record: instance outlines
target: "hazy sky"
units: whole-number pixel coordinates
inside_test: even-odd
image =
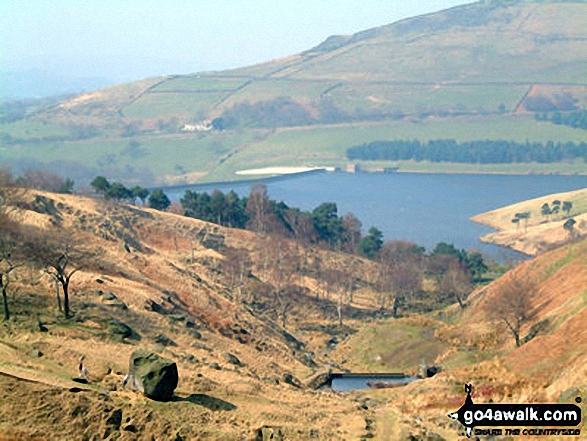
[[[334,34],[348,34],[401,19],[470,2],[457,0],[184,0],[0,0],[0,71],[41,70],[48,74],[70,78],[91,77],[105,78],[113,82],[124,81],[165,74],[174,74],[239,67],[296,53],[308,49]]]

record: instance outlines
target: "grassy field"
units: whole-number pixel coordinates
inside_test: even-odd
[[[233,90],[245,83],[245,80],[236,78],[212,78],[199,75],[192,76],[184,76],[170,79],[164,82],[152,89],[152,92],[186,91],[191,92],[214,91],[224,91]]]
[[[5,124],[0,124],[0,136],[7,135],[11,136],[12,138],[25,139],[32,139],[48,137],[54,137],[69,136],[70,134],[69,130],[60,125],[40,120],[30,119],[25,119],[16,122]]]
[[[212,181],[235,179],[234,172],[247,168],[257,168],[280,165],[341,166],[349,162],[346,156],[346,150],[352,146],[377,140],[404,139],[418,139],[422,141],[451,138],[461,142],[477,139],[509,139],[521,142],[530,141],[546,141],[550,140],[582,142],[587,140],[587,132],[535,121],[532,117],[493,117],[491,118],[469,118],[442,120],[431,120],[415,123],[405,121],[368,124],[305,127],[301,128],[282,129],[270,134],[267,138],[247,145],[210,173],[205,179]],[[401,169],[417,171],[452,172],[552,173],[560,172],[571,173],[587,173],[586,164],[517,164],[493,165],[426,163],[407,162],[402,163],[369,163],[368,167],[380,167],[386,165],[400,165]]]
[[[174,116],[182,117],[186,119],[203,119],[208,115],[208,111],[211,107],[225,96],[227,92],[204,92],[202,93],[147,93],[123,109],[124,116],[128,118],[154,119],[157,118],[167,118]]]
[[[377,110],[385,112],[395,112],[400,111],[406,114],[416,114],[424,111],[469,112],[485,111],[496,112],[500,105],[504,105],[506,111],[512,111],[529,88],[525,86],[501,86],[497,85],[475,86],[451,85],[432,85],[424,86],[412,85],[364,84],[362,85],[345,85],[332,91],[329,95],[343,110],[351,112],[355,111],[363,112],[371,110]]]
[[[346,150],[355,145],[378,140],[407,139],[431,140],[453,138],[460,142],[479,139],[508,139],[520,142],[531,141],[587,141],[587,132],[544,122],[536,122],[532,117],[503,117],[430,119],[421,122],[399,121],[334,125],[326,126],[322,125],[274,130],[247,130],[193,134],[135,136],[131,138],[101,137],[86,140],[12,146],[0,144],[0,160],[7,161],[29,157],[41,162],[75,161],[93,168],[109,166],[124,167],[128,166],[148,168],[158,177],[196,173],[202,182],[245,179],[234,174],[238,170],[271,166],[344,166],[350,162],[346,157]],[[393,162],[377,162],[359,161],[367,170],[375,170],[387,166],[399,166],[401,171],[448,173],[510,173],[514,174],[537,173],[587,173],[587,166],[582,162],[551,164],[458,164],[405,161]],[[0,125],[0,133],[9,133],[14,137],[37,137],[68,134],[62,127],[31,120],[26,120],[8,125]],[[131,140],[139,141],[140,147],[134,151],[128,146]]]

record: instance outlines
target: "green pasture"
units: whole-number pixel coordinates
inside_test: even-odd
[[[151,90],[151,92],[158,92],[181,91],[191,92],[214,91],[228,91],[233,90],[245,83],[245,80],[241,78],[232,78],[210,77],[199,75],[194,75],[192,76],[181,76],[165,81]]]
[[[213,92],[205,93],[147,93],[123,109],[124,116],[128,118],[154,119],[159,118],[168,118],[172,116],[187,118],[202,119],[208,116],[211,108],[226,95],[226,92]]]
[[[527,91],[528,86],[505,86],[497,85],[469,86],[448,84],[444,85],[408,85],[374,84],[359,83],[345,85],[335,89],[328,94],[334,102],[344,110],[349,112],[362,113],[372,110],[383,112],[401,112],[405,114],[415,114],[426,111],[443,111],[452,113],[485,111],[495,113],[503,103],[506,111],[512,111]]]
[[[57,137],[70,136],[71,134],[66,128],[60,125],[42,120],[33,118],[29,118],[10,123],[0,124],[0,137],[6,134],[16,139],[33,139],[51,137]]]

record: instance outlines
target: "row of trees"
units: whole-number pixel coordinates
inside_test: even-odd
[[[459,143],[455,140],[447,139],[443,140],[433,140],[423,143],[417,140],[409,141],[400,140],[394,141],[377,141],[349,148],[346,156],[351,160],[409,160],[439,162],[474,163],[523,163],[528,162],[551,163],[581,158],[587,162],[587,143],[583,142],[577,144],[573,142],[557,143],[550,141],[546,143],[521,143],[503,140],[499,141],[483,140]]]
[[[10,187],[18,187],[35,189],[64,194],[72,194],[76,182],[69,178],[63,179],[61,176],[47,171],[35,168],[29,168],[18,176],[13,176],[12,172],[8,169],[2,169],[0,173],[2,176],[2,184],[5,188]]]
[[[145,188],[138,186],[129,189],[122,184],[117,182],[111,183],[103,176],[98,176],[90,184],[93,189],[98,193],[103,195],[106,200],[112,200],[116,202],[123,202],[136,203],[137,199],[140,199],[143,206],[148,199],[149,207],[160,210],[165,210],[170,206],[171,202],[165,193],[160,188],[151,192]]]
[[[199,193],[190,190],[186,191],[180,202],[186,216],[192,217],[230,227],[247,229],[263,234],[277,234],[295,239],[305,244],[319,243],[333,249],[362,254],[373,258],[383,242],[382,232],[372,227],[367,236],[362,237],[361,232],[362,222],[352,214],[339,216],[336,203],[323,203],[310,212],[303,211],[272,199],[267,195],[267,188],[263,183],[252,187],[249,197],[240,197],[233,191],[226,193],[216,190],[209,194],[205,192]]]
[[[578,111],[566,113],[555,112],[551,113],[539,113],[535,114],[535,119],[538,121],[548,121],[554,124],[559,125],[563,125],[571,127],[580,129],[587,130],[587,110],[581,110],[583,111]]]
[[[552,206],[545,202],[541,207],[541,215],[547,219],[547,221],[549,220],[551,215],[555,215],[562,211],[567,213],[567,216],[569,216],[573,206],[572,202],[568,201],[561,202],[560,200],[555,200],[552,202]]]

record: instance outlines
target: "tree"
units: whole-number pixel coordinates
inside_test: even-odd
[[[225,196],[222,192],[218,190],[213,190],[210,200],[210,207],[213,214],[215,218],[213,221],[220,225],[224,225],[223,221],[225,221],[228,217],[228,209],[226,200]]]
[[[68,177],[58,189],[58,193],[65,194],[72,194],[75,183],[73,180]]]
[[[247,227],[253,231],[263,234],[268,233],[274,216],[272,203],[267,194],[267,186],[264,184],[255,184],[251,189],[246,208],[246,212],[249,219]]]
[[[109,186],[109,188],[105,191],[104,196],[106,200],[125,201],[130,201],[133,197],[133,193],[123,185],[120,183],[115,182]]]
[[[541,214],[549,220],[549,217],[552,213],[551,209],[548,203],[544,203],[541,208]]]
[[[342,234],[343,249],[347,252],[352,253],[357,253],[359,246],[360,241],[361,243],[361,232],[362,224],[360,220],[352,213],[347,213],[342,220],[343,233]]]
[[[97,176],[90,184],[91,187],[94,188],[95,192],[105,194],[108,189],[110,188],[110,184],[107,179],[103,176]]]
[[[146,200],[150,193],[148,189],[139,186],[135,186],[130,190],[135,200],[137,199],[137,198],[141,200],[141,204],[144,205]]]
[[[4,320],[6,321],[10,319],[10,313],[8,303],[8,298],[7,289],[11,282],[10,275],[13,271],[22,265],[22,263],[16,263],[14,257],[16,246],[16,244],[9,238],[14,236],[18,229],[18,225],[9,220],[3,213],[0,213],[0,231],[2,234],[0,237],[0,288],[2,292],[4,311]]]
[[[337,205],[334,203],[323,203],[312,211],[312,216],[319,240],[327,243],[332,247],[336,247],[340,243],[343,226],[342,222],[337,213]]]
[[[506,274],[493,289],[493,295],[488,306],[488,310],[494,319],[503,321],[513,336],[517,347],[522,346],[521,332],[522,326],[534,318],[535,313],[532,309],[531,300],[537,289],[537,285],[534,279],[517,274]]]
[[[350,303],[350,298],[354,289],[355,280],[353,271],[346,268],[342,270],[338,269],[332,269],[326,270],[323,276],[325,279],[328,291],[335,294],[336,298],[336,305],[339,328],[343,326],[343,310],[345,303]]]
[[[221,265],[228,278],[229,286],[232,291],[235,287],[237,294],[235,300],[241,301],[242,297],[245,278],[250,262],[249,263],[248,253],[245,249],[226,247],[223,251],[224,258]]]
[[[171,203],[169,199],[165,193],[161,189],[157,189],[152,192],[149,198],[149,205],[150,207],[161,211],[165,211]]]
[[[447,296],[456,298],[461,308],[465,308],[465,300],[468,295],[472,291],[473,287],[471,280],[471,273],[465,265],[457,260],[454,260],[442,277],[440,284],[440,291]]]
[[[475,251],[471,251],[473,252],[468,253],[466,259],[466,264],[468,269],[471,273],[473,277],[473,281],[479,280],[484,273],[487,272],[488,268],[484,261],[483,257],[480,252]]]
[[[563,224],[563,227],[567,232],[572,239],[575,235],[575,232],[574,227],[576,223],[576,222],[573,218],[569,219]]]
[[[266,252],[268,259],[265,261],[269,264],[268,281],[273,287],[274,303],[278,314],[281,318],[281,324],[284,329],[287,325],[287,319],[289,311],[293,305],[293,301],[286,291],[286,287],[290,285],[295,274],[296,264],[295,259],[287,243],[284,239],[274,237],[268,244],[269,246]]]
[[[573,206],[572,202],[568,201],[564,201],[562,205],[562,210],[567,213],[567,216],[569,216]]]
[[[515,213],[515,219],[519,219],[518,220],[519,223],[522,219],[524,222],[524,230],[526,233],[527,229],[528,221],[531,215],[531,213],[529,212],[523,212],[521,213]]]
[[[216,117],[218,118],[214,118],[211,122],[212,128],[215,130],[222,131],[226,129],[226,124],[223,118],[221,117]]]
[[[44,261],[45,267],[45,272],[51,276],[61,285],[63,292],[63,310],[65,318],[70,318],[69,288],[71,279],[74,274],[79,271],[79,268],[73,266],[73,255],[77,254],[71,244],[60,241],[54,242],[47,242],[36,248],[39,257]]]
[[[381,248],[383,244],[383,233],[375,227],[371,227],[368,232],[368,235],[361,239],[359,246],[359,253],[364,256],[370,259],[374,259]]]
[[[442,254],[452,256],[456,258],[460,261],[464,261],[466,258],[466,251],[457,249],[453,244],[449,244],[445,242],[439,242],[431,252],[431,258]]]
[[[413,295],[415,291],[421,289],[423,278],[422,272],[418,266],[410,263],[404,263],[402,262],[390,268],[391,272],[391,284],[395,293],[394,303],[392,309],[393,318],[398,318],[398,312],[401,305],[403,303]]]

